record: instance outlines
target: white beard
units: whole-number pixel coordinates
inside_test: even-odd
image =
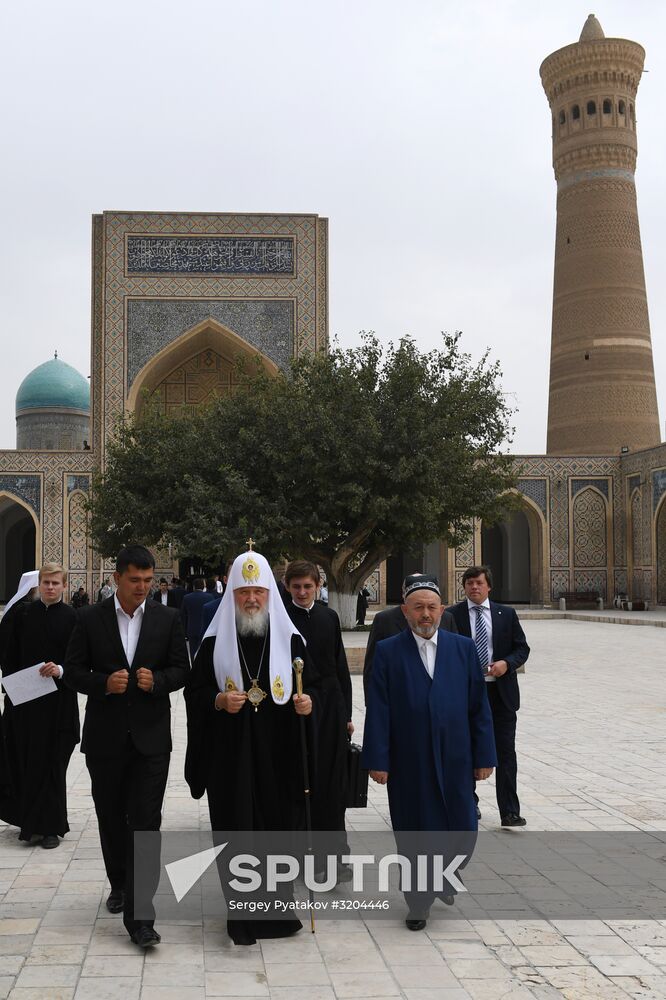
[[[267,632],[269,617],[267,608],[262,608],[251,614],[244,613],[239,608],[235,608],[235,614],[236,626],[238,634],[242,637],[255,636],[264,636]]]

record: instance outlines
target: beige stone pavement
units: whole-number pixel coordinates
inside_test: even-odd
[[[163,944],[144,955],[129,942],[119,917],[111,917],[104,908],[105,880],[84,758],[76,752],[69,771],[71,832],[56,852],[20,845],[14,828],[0,827],[0,996],[21,1000],[136,1000],[201,1000],[205,997],[270,997],[276,1000],[326,1000],[373,997],[413,1000],[477,1000],[571,998],[666,998],[666,921],[538,920],[430,920],[426,932],[411,934],[401,921],[319,921],[314,936],[304,930],[295,938],[239,949],[230,944],[220,920],[159,924]],[[519,792],[530,830],[666,830],[666,780],[662,763],[666,746],[666,692],[660,676],[665,670],[665,635],[660,628],[627,628],[609,624],[552,619],[525,623],[533,654],[521,682],[523,705],[519,717]],[[165,806],[164,830],[190,829],[207,825],[206,806],[191,799],[182,776],[185,730],[182,695],[175,696],[175,749]],[[348,814],[350,827],[361,829],[385,827],[387,812],[385,790],[373,785],[368,809]],[[481,786],[482,826],[493,831],[499,825],[492,785]],[[355,722],[361,730],[363,713],[360,677],[354,678]],[[519,831],[505,831],[504,837],[522,836]]]

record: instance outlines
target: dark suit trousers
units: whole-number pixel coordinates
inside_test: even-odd
[[[496,796],[500,816],[503,817],[511,813],[520,815],[520,807],[517,791],[517,761],[515,747],[517,712],[506,707],[497,689],[497,683],[487,683],[486,688],[492,713],[496,749],[498,762],[496,772]]]
[[[125,889],[124,924],[130,934],[141,924],[152,926],[153,919],[134,919],[134,872],[135,862],[134,831],[159,831],[161,823],[161,809],[167,782],[170,753],[146,756],[139,753],[128,736],[127,743],[122,753],[111,757],[86,754],[86,761],[92,783],[92,793],[97,816],[102,850],[107,876],[113,889]],[[142,881],[142,899],[145,895],[143,887],[152,884],[151,902],[159,882],[160,868],[159,852],[154,844],[141,859]]]

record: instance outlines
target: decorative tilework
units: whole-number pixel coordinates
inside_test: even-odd
[[[569,591],[569,576],[568,572],[562,571],[551,571],[551,598],[553,601],[557,601],[561,593]]]
[[[574,542],[574,566],[579,567],[598,567],[605,566],[607,561],[606,540],[606,507],[603,499],[595,489],[587,487],[576,495],[573,505]]]
[[[607,479],[572,479],[571,484],[571,494],[574,498],[577,493],[591,486],[597,488],[605,497],[607,501],[609,498],[609,487]]]
[[[657,508],[660,500],[664,493],[666,493],[666,469],[659,469],[652,472],[652,483],[653,487],[652,494],[652,501],[653,513]]]
[[[574,573],[574,591],[598,591],[603,599],[607,601],[607,574],[605,570],[590,571],[576,570]]]
[[[295,301],[293,352],[296,356],[303,350],[325,349],[327,338],[325,282],[319,271],[320,263],[325,259],[326,229],[324,221],[313,215],[257,215],[164,213],[125,213],[107,212],[99,218],[102,242],[94,249],[93,306],[100,314],[94,321],[95,334],[100,346],[100,390],[103,396],[101,420],[95,426],[95,449],[102,459],[108,438],[113,435],[117,417],[123,412],[126,390],[124,371],[125,333],[125,305],[127,300],[137,298],[240,300],[278,298]],[[258,232],[268,238],[292,238],[297,246],[298,268],[293,276],[263,276],[171,274],[127,275],[125,271],[125,236],[172,238],[205,237],[255,237]]]
[[[518,489],[526,496],[533,500],[540,508],[546,518],[548,517],[547,502],[547,482],[545,478],[543,479],[519,479],[517,482]]]
[[[627,482],[629,492],[631,495],[631,492],[639,487],[641,482],[641,478],[640,474],[628,477]]]
[[[19,498],[31,507],[39,520],[41,516],[41,478],[37,475],[0,475],[0,491],[5,491],[14,495]]]
[[[626,570],[616,570],[614,575],[615,581],[615,593],[616,595],[628,593],[628,579]]]
[[[295,273],[295,250],[293,238],[237,237],[220,236],[206,237],[127,236],[127,275],[150,274],[291,275]]]
[[[218,301],[210,299],[129,299],[127,305],[127,389],[130,389],[139,371],[160,351],[177,340],[185,332],[205,320],[213,319],[231,330],[249,344],[255,347],[282,368],[286,368],[294,352],[294,302],[290,300],[270,300]]]
[[[76,490],[82,490],[84,493],[88,492],[90,485],[90,477],[86,475],[73,475],[71,474],[67,476],[67,492],[68,496]]]
[[[77,489],[69,498],[69,527],[68,550],[68,563],[69,569],[86,570],[88,561],[87,542],[87,517],[85,508],[86,494]]]

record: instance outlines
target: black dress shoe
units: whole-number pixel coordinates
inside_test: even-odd
[[[143,948],[148,948],[160,943],[162,937],[151,927],[143,925],[130,935],[132,942]]]
[[[45,849],[53,849],[59,847],[59,838],[55,835],[45,835],[41,841],[41,847]]]
[[[420,931],[425,928],[427,923],[425,919],[415,919],[407,918],[405,922],[407,927],[411,931]]]
[[[125,895],[124,890],[120,889],[112,889],[106,901],[106,908],[111,913],[118,913],[123,911],[124,907]]]
[[[476,815],[478,820],[480,820],[482,817],[481,811],[477,803],[476,808]]]
[[[522,827],[526,826],[526,820],[521,816],[515,813],[511,813],[501,818],[501,825],[504,827]]]

